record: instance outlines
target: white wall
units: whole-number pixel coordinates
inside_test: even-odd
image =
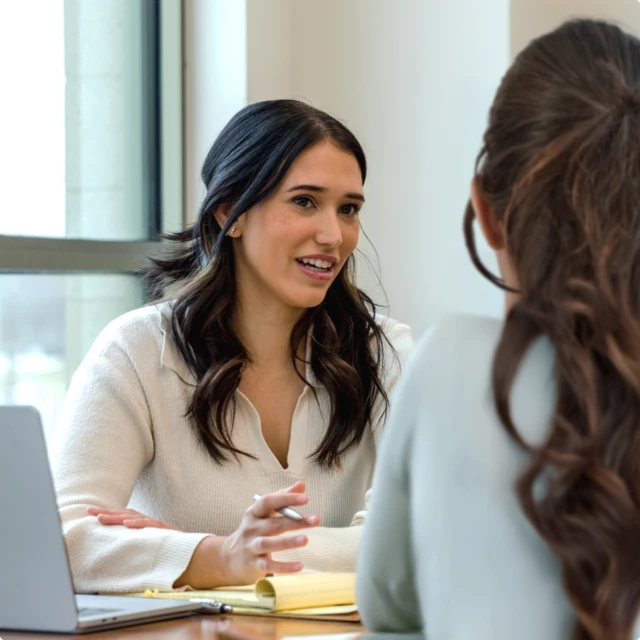
[[[193,220],[204,192],[204,188],[200,180],[200,173],[203,161],[212,142],[233,114],[247,104],[247,20],[245,0],[184,0],[184,135],[185,187],[184,192],[185,218],[187,222]]]

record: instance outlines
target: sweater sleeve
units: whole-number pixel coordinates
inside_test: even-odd
[[[274,555],[275,559],[282,561],[302,561],[306,570],[336,572],[355,572],[362,531],[367,512],[367,508],[371,493],[370,489],[366,494],[362,510],[355,513],[349,527],[319,527],[305,531],[310,543],[302,549],[283,552]],[[383,372],[383,382],[387,395],[393,404],[392,394],[400,378],[402,370],[412,351],[413,341],[410,326],[387,319],[383,319],[382,326],[393,349],[387,348],[384,355]],[[377,449],[383,431],[385,414],[384,402],[380,398],[374,409],[374,414],[371,422]]]
[[[192,533],[152,528],[133,530],[120,526],[102,526],[94,516],[87,515],[88,506],[104,508],[126,508],[139,476],[154,456],[153,429],[144,391],[123,339],[105,335],[108,329],[98,339],[73,377],[51,443],[51,461],[61,520],[76,590],[81,593],[96,592],[136,591],[151,587],[169,589],[186,568],[196,547],[207,534]]]

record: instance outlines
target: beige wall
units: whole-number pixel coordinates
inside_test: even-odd
[[[293,9],[295,0],[247,0],[247,86],[248,102],[252,103],[260,100],[275,99],[290,95],[292,91],[293,29]]]

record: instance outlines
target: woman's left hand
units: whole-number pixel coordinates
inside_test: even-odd
[[[132,509],[109,509],[89,507],[87,511],[89,515],[96,516],[101,524],[109,526],[118,525],[133,529],[154,528],[168,529],[182,531],[179,528],[164,522],[153,519]]]

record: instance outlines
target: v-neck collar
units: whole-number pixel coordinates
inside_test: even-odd
[[[263,434],[260,416],[248,397],[239,390],[235,393],[246,409],[247,425],[253,436],[253,440],[256,444],[258,461],[267,475],[286,473],[301,477],[306,455],[308,440],[308,431],[310,406],[309,397],[311,390],[309,386],[305,386],[296,404],[292,417],[287,455],[287,467],[284,468],[267,443]]]
[[[238,388],[235,392],[235,399],[243,404],[247,423],[257,447],[258,459],[266,474],[287,473],[301,477],[306,456],[310,406],[309,394],[313,394],[312,388],[319,389],[323,388],[314,374],[311,363],[313,343],[311,328],[307,336],[305,355],[305,375],[307,383],[298,399],[292,418],[286,468],[284,468],[268,445],[262,433],[260,416],[252,403]],[[160,353],[160,366],[172,370],[186,385],[195,388],[197,384],[197,379],[179,352],[171,333],[170,317],[167,311],[170,306],[158,305],[159,315],[159,329],[162,335],[162,343]]]

